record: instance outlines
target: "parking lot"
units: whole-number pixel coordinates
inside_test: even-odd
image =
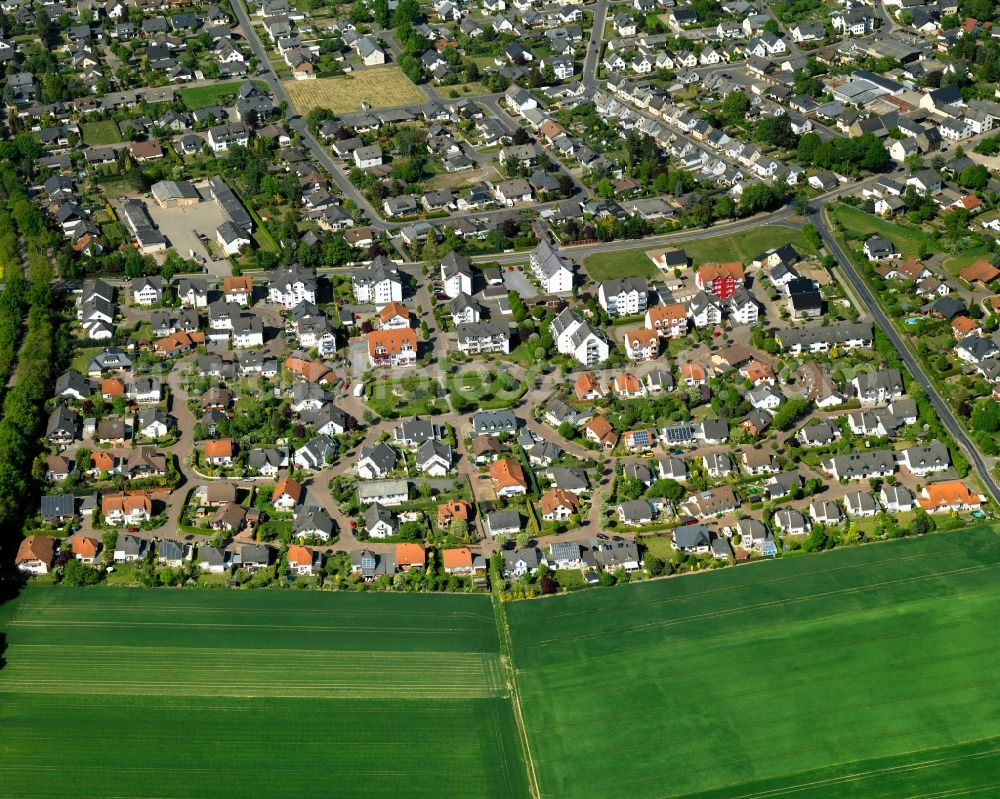
[[[216,253],[222,254],[216,239],[216,228],[227,220],[221,208],[215,201],[205,200],[193,206],[164,208],[159,206],[157,202],[151,199],[146,202],[149,214],[161,233],[182,258],[191,258],[193,253],[197,260],[203,259],[209,274],[216,276],[227,276],[231,274],[230,262],[226,258],[214,259],[212,252],[199,237],[200,233],[213,244]]]
[[[515,267],[513,271],[507,270],[503,272],[504,284],[509,291],[513,291],[520,295],[523,299],[530,299],[538,296],[538,292],[528,279],[523,270],[523,267]]]

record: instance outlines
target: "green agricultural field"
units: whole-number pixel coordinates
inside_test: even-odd
[[[585,257],[583,264],[592,280],[603,280],[633,276],[654,277],[660,272],[645,253],[649,251],[670,248],[684,249],[695,267],[704,263],[725,262],[738,260],[745,264],[768,249],[791,243],[804,255],[815,255],[815,249],[806,241],[801,229],[774,225],[766,225],[761,227],[730,234],[721,234],[710,238],[685,241],[672,241],[668,244],[595,254]]]
[[[771,797],[785,799],[896,799],[900,797],[995,796],[1000,789],[1000,700],[989,676],[1000,652],[993,614],[1000,599],[1000,536],[990,527],[738,567],[697,575],[507,605],[521,705],[542,797],[723,798]]]
[[[0,670],[0,769],[5,797],[307,797],[526,797],[528,793],[525,768],[500,660],[495,619],[488,597],[284,592],[171,591],[101,588],[30,587],[0,610],[0,627],[6,635],[5,665]]]

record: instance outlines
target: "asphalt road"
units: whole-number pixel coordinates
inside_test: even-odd
[[[590,40],[583,64],[582,71],[582,83],[589,88],[598,88],[600,84],[597,78],[597,69],[599,57],[603,46],[603,36],[609,4],[609,0],[599,0],[594,9]]]
[[[961,446],[993,500],[1000,503],[1000,489],[991,474],[989,466],[977,448],[962,428],[951,409],[928,378],[922,366],[910,350],[877,303],[867,284],[827,228],[823,213],[813,215],[812,220],[829,252],[834,256],[842,272],[867,307],[874,321],[892,342],[910,373],[925,392],[934,409],[950,434]]]
[[[274,97],[279,101],[284,101],[287,105],[290,126],[300,134],[303,142],[313,156],[328,172],[344,196],[350,199],[369,216],[372,226],[382,229],[386,228],[378,212],[338,168],[332,159],[308,129],[305,119],[296,115],[289,97],[270,63],[267,52],[258,36],[242,0],[233,0],[232,6],[240,27],[253,54],[258,61],[267,71],[261,76],[269,85]]]

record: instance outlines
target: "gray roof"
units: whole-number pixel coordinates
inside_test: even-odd
[[[556,487],[560,489],[572,491],[585,489],[590,485],[585,471],[581,469],[568,468],[562,467],[552,467],[547,473],[549,478]]]
[[[434,440],[427,440],[417,449],[415,461],[417,467],[420,468],[438,458],[442,459],[450,466],[452,459],[452,450],[450,445]]]
[[[517,562],[522,561],[526,564],[529,569],[533,569],[537,568],[540,562],[540,554],[537,548],[532,547],[516,550],[502,550],[504,560],[506,568],[513,568]]]
[[[696,524],[682,525],[674,528],[673,533],[674,542],[679,549],[688,549],[709,546],[711,542],[711,534],[708,528],[704,524],[698,523]]]
[[[903,392],[903,381],[898,369],[888,368],[869,372],[862,372],[856,375],[855,379],[857,384],[860,397],[886,390]]]
[[[184,553],[183,547],[179,542],[169,539],[163,539],[158,546],[158,556],[165,560],[177,560],[182,558]]]
[[[199,547],[199,556],[200,562],[208,564],[209,566],[218,565],[224,565],[226,561],[226,555],[224,551],[216,547],[204,544]]]
[[[371,480],[359,482],[357,489],[359,500],[364,503],[376,498],[392,494],[408,495],[409,484],[407,480]]]
[[[512,432],[516,431],[518,424],[517,418],[513,411],[505,410],[493,410],[489,411],[479,411],[472,416],[472,426],[475,434],[485,433]]]
[[[70,369],[65,372],[57,379],[55,387],[55,394],[60,395],[68,391],[76,393],[83,397],[89,397],[92,391],[90,382],[85,377],[75,370]]]
[[[368,530],[372,530],[380,522],[387,524],[394,532],[397,528],[397,521],[395,515],[388,509],[377,502],[375,502],[367,508],[364,514],[365,525]]]
[[[791,529],[802,529],[806,524],[804,515],[799,511],[795,509],[781,509],[774,514],[774,523],[780,528],[784,530]]]
[[[572,541],[555,541],[550,546],[550,553],[553,560],[579,560],[581,556],[582,550],[581,546],[578,542]]]
[[[435,423],[430,419],[415,417],[401,423],[394,431],[394,436],[397,441],[412,441],[419,445],[427,441],[437,440],[439,432]]]
[[[655,514],[654,508],[648,500],[642,499],[623,502],[619,505],[622,518],[625,522],[638,521],[653,518]]]
[[[395,468],[398,458],[396,451],[390,446],[384,442],[379,442],[370,447],[362,447],[358,455],[359,462],[366,459],[370,459],[379,471],[386,473]]]
[[[334,523],[323,511],[318,508],[310,508],[305,511],[299,513],[296,517],[294,527],[294,531],[297,536],[317,530],[328,535],[332,535],[334,531]]]
[[[827,325],[820,324],[781,329],[777,333],[777,337],[782,347],[786,349],[795,346],[807,347],[815,343],[826,342],[833,344],[859,339],[872,341],[872,324],[862,322],[856,323],[841,322]]]
[[[904,454],[911,466],[920,469],[924,469],[947,466],[950,462],[950,456],[948,448],[939,441],[933,441],[928,444],[911,446],[904,450]]]
[[[43,518],[60,518],[74,515],[75,509],[75,499],[73,495],[69,494],[58,494],[56,495],[45,495],[41,497],[41,511]]]
[[[894,471],[895,465],[894,453],[889,450],[873,450],[833,456],[826,464],[842,478],[861,477],[877,472]]]
[[[521,529],[521,517],[518,511],[514,510],[503,510],[489,513],[486,520],[487,525],[491,532],[502,530]]]

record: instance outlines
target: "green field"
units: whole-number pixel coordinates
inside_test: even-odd
[[[590,255],[583,259],[584,266],[591,279],[598,280],[635,276],[654,277],[660,272],[646,255],[647,251],[668,248],[684,249],[695,267],[704,263],[740,261],[746,265],[755,257],[768,249],[791,243],[804,255],[815,255],[815,249],[807,243],[801,229],[774,225],[768,225],[730,234],[722,234],[709,238],[684,241],[672,241],[668,244]]]
[[[202,86],[177,89],[177,96],[184,104],[187,109],[194,110],[217,104],[225,105],[223,101],[229,98],[234,98],[238,91],[241,83],[240,81],[231,81],[231,82],[212,84]],[[263,91],[268,91],[267,83],[261,81],[254,81]]]
[[[513,652],[521,711],[542,799],[626,797],[630,799],[936,799],[1000,795],[1000,702],[991,676],[1000,648],[992,613],[1000,601],[1000,537],[994,527],[981,527],[704,573],[497,606],[506,653]],[[492,607],[486,596],[32,587],[0,609],[6,649],[0,649],[0,766],[4,796],[19,797],[362,797],[531,797]]]
[[[114,121],[110,120],[80,123],[81,137],[86,146],[104,146],[118,143],[122,141]]]
[[[1000,699],[989,676],[1000,652],[1000,640],[991,614],[1000,600],[1000,538],[992,528],[980,528],[615,588],[580,592],[548,600],[507,604],[521,704],[543,797],[692,797],[723,799],[770,797],[805,799],[994,796],[1000,792]]]
[[[917,258],[922,243],[931,254],[943,251],[936,239],[918,227],[908,223],[887,220],[866,213],[855,207],[838,203],[829,206],[830,214],[844,225],[844,236],[854,240],[859,248],[864,241],[873,235],[878,235],[891,240],[904,258]]]
[[[5,664],[0,671],[0,765],[4,797],[211,797],[288,796],[525,797],[528,791],[512,709],[504,686],[495,621],[487,596],[321,594],[284,592],[160,591],[31,587],[0,610],[0,627],[6,634]]]

